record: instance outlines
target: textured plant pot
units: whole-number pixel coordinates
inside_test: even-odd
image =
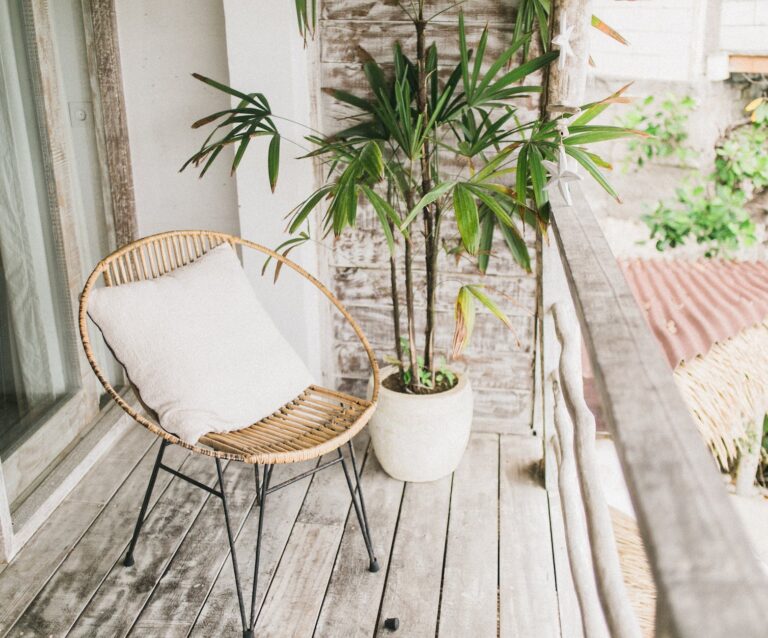
[[[453,472],[459,464],[469,439],[473,413],[473,394],[468,378],[464,375],[459,375],[457,385],[445,392],[428,395],[415,395],[396,392],[381,386],[377,407],[369,423],[370,434],[377,459],[386,472],[394,478],[405,481],[420,482],[437,480]],[[397,369],[391,366],[381,370],[381,378],[385,379]],[[369,381],[369,395],[372,386]]]

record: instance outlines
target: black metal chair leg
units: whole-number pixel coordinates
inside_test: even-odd
[[[254,563],[254,572],[251,601],[250,620],[247,628],[244,624],[244,638],[253,638],[256,615],[256,597],[258,582],[258,576],[260,560],[260,556],[266,498],[269,487],[273,466],[267,464],[264,468],[263,482],[261,482],[259,498],[259,516],[256,549]]]
[[[141,507],[130,544],[124,560],[124,566],[129,567],[134,564],[134,557],[133,555],[140,531],[143,524],[147,509],[160,467],[165,449],[170,444],[167,440],[162,440],[160,446]]]
[[[361,484],[353,447],[350,440],[348,444],[351,458],[352,466],[355,477],[355,486],[353,486],[347,466],[340,448],[339,449],[339,455],[347,483],[352,499],[353,504],[369,557],[369,572],[377,572],[380,568],[377,559],[375,556],[366,512]]]
[[[234,539],[232,531],[226,495],[220,458],[215,459],[224,514],[234,573],[237,594],[240,614],[243,627],[246,628],[246,615],[237,559]]]

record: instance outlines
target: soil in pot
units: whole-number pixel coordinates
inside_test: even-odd
[[[402,379],[402,375],[398,371],[386,377],[382,382],[382,385],[389,390],[405,394],[436,394],[447,391],[454,387],[458,381],[455,377],[452,382],[445,378],[436,381],[434,387],[421,387],[414,389],[408,389]]]

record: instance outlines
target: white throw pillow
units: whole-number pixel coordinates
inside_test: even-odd
[[[312,376],[304,363],[280,333],[256,297],[233,249],[227,244],[222,244],[194,262],[155,279],[92,290],[87,313],[102,332],[107,343],[137,389],[143,403],[157,414],[161,427],[189,443],[195,443],[204,433],[230,431],[246,427],[277,410],[313,383]]]

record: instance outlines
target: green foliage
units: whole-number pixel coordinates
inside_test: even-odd
[[[452,216],[458,229],[460,250],[477,263],[478,272],[485,273],[493,256],[494,235],[500,234],[514,259],[523,269],[530,271],[530,256],[521,230],[528,224],[545,232],[550,217],[544,160],[557,161],[560,144],[602,187],[615,196],[602,171],[611,166],[588,149],[588,145],[640,133],[622,128],[589,124],[611,102],[620,100],[625,87],[604,101],[585,105],[570,128],[570,135],[563,141],[556,127],[559,119],[573,117],[573,113],[562,113],[558,119],[521,122],[517,114],[519,104],[525,105],[543,87],[524,83],[527,77],[546,67],[559,56],[556,50],[529,59],[523,55],[533,34],[523,31],[496,58],[488,54],[489,29],[485,28],[475,44],[467,41],[463,13],[458,13],[458,64],[445,68],[434,43],[421,50],[422,59],[411,60],[398,43],[393,47],[392,64],[386,68],[363,51],[363,73],[368,84],[368,98],[337,89],[323,89],[334,99],[352,109],[347,128],[327,136],[313,131],[304,138],[313,148],[307,155],[324,166],[325,182],[288,213],[287,229],[298,241],[281,246],[286,251],[310,239],[309,214],[319,210],[323,235],[340,236],[346,229],[355,227],[361,206],[373,211],[395,262],[400,244],[405,243],[405,291],[412,297],[415,287],[409,276],[413,229],[418,219],[426,241],[423,253],[427,272],[427,317],[434,316],[434,294],[438,285],[437,256],[443,223]],[[185,165],[201,166],[203,174],[227,144],[237,145],[232,170],[238,166],[252,136],[269,135],[268,178],[273,190],[278,180],[280,134],[274,122],[282,118],[272,112],[266,98],[258,93],[247,94],[196,74],[197,79],[240,100],[236,107],[199,120],[193,127],[216,123],[216,127],[197,153]],[[462,338],[454,341],[456,356],[470,339],[475,301],[481,303],[509,327],[510,321],[478,285],[463,286],[459,295],[464,312],[457,314],[457,332],[464,330]],[[422,364],[414,355],[417,345],[410,340],[405,358],[420,371],[411,382],[424,386],[424,373],[434,385],[438,373],[428,337]],[[421,2],[415,30],[425,29]],[[459,161],[447,168],[440,163],[448,154]],[[406,308],[408,325],[413,326],[413,308]]]
[[[742,243],[749,245],[755,241],[755,228],[744,206],[746,202],[744,194],[721,185],[716,187],[713,195],[703,185],[678,189],[675,204],[661,202],[651,214],[645,216],[644,220],[650,229],[652,239],[656,239],[656,248],[660,251],[681,245],[690,238],[707,247],[705,257],[711,257],[735,250]]]
[[[737,128],[719,144],[716,150],[715,168],[716,178],[718,182],[734,189],[738,188],[751,193],[756,193],[768,187],[768,121],[764,125],[761,120],[760,124],[748,124]]]
[[[765,453],[768,453],[768,415],[765,415],[763,422],[763,427],[762,446]]]
[[[437,362],[434,378],[430,370],[425,367],[423,357],[419,355],[417,358],[417,365],[418,375],[421,385],[430,389],[436,386],[453,387],[456,383],[456,375],[447,365],[445,359],[441,357]],[[400,344],[405,360],[409,360],[410,354],[410,346],[407,338],[400,338]],[[405,366],[403,370],[403,383],[407,386],[411,384],[412,378],[412,372],[410,366]],[[385,362],[391,365],[400,365],[401,362],[396,358],[384,356]]]
[[[653,96],[648,96],[618,121],[620,126],[644,131],[648,136],[630,140],[627,146],[628,152],[624,159],[625,168],[633,167],[642,168],[645,163],[671,159],[683,165],[688,164],[694,153],[686,143],[689,137],[687,128],[689,116],[696,106],[695,100],[689,96],[677,96],[669,94],[660,100]]]
[[[749,245],[755,241],[755,227],[745,206],[751,197],[768,187],[768,99],[759,97],[746,106],[746,111],[752,113],[751,122],[738,126],[722,139],[715,148],[715,170],[709,175],[696,174],[696,185],[677,190],[675,203],[660,202],[652,213],[643,217],[660,252],[681,245],[690,238],[706,247],[705,256],[727,255],[742,245]],[[681,140],[688,138],[684,130],[677,136]]]
[[[761,96],[751,101],[744,109],[750,114],[750,121],[755,124],[763,126],[768,126],[768,97]]]
[[[294,0],[299,33],[304,37],[305,44],[308,37],[313,37],[316,26],[317,16],[317,0]]]

